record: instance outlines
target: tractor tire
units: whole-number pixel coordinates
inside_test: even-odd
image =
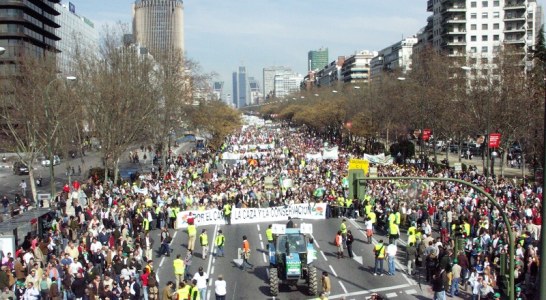
[[[315,267],[313,266],[309,266],[308,269],[308,281],[309,295],[313,296],[317,296],[318,294],[318,288],[317,275],[317,271]]]
[[[270,268],[269,271],[269,278],[270,292],[272,296],[277,296],[279,292],[279,283],[278,272],[277,268]]]

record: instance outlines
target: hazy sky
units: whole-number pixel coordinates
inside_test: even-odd
[[[185,31],[185,45],[187,56],[200,64],[205,72],[217,72],[218,80],[225,81],[224,92],[231,93],[231,73],[237,70],[239,65],[247,66],[247,76],[253,76],[262,82],[262,67],[274,65],[285,65],[302,74],[307,73],[307,52],[322,47],[329,48],[329,61],[333,61],[337,56],[350,55],[359,50],[380,50],[398,41],[403,37],[414,35],[417,31],[426,25],[426,18],[432,13],[426,12],[426,0],[230,0],[184,0]],[[132,18],[132,0],[71,0],[76,6],[76,12],[94,21],[101,32],[102,25],[119,21],[130,23]],[[538,2],[543,5],[544,0]]]

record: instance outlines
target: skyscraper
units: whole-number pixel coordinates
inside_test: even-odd
[[[262,99],[262,95],[259,83],[254,77],[248,77],[249,87],[249,95],[250,95],[248,103],[250,105],[258,104],[261,100]]]
[[[217,81],[213,82],[213,92],[215,99],[213,100],[224,100],[223,95],[223,90],[224,82],[222,81]]]
[[[27,55],[38,57],[43,57],[49,54],[54,54],[58,52],[56,41],[61,40],[55,30],[60,27],[56,19],[59,13],[53,4],[61,2],[59,0],[45,0],[41,1],[0,1],[0,47],[6,48],[6,52],[0,57],[0,75],[6,75],[14,73],[16,69],[14,65],[20,62],[22,56]]]
[[[238,106],[238,76],[237,72],[233,72],[232,75],[232,98],[233,106],[236,107]]]
[[[327,65],[329,61],[328,56],[328,48],[321,48],[317,50],[312,50],[308,52],[308,71],[314,71],[319,70],[323,68]]]
[[[247,93],[248,93],[247,82],[246,67],[242,66],[239,67],[238,82],[238,97],[237,108],[241,108],[247,105],[248,96]]]
[[[80,15],[76,14],[76,8],[71,2],[69,5],[63,4],[56,4],[55,7],[61,14],[56,18],[60,26],[57,32],[60,39],[56,44],[60,52],[57,57],[57,64],[61,72],[66,75],[74,75],[72,58],[77,47],[83,48],[85,50],[98,51],[99,38],[98,33],[92,21]]]
[[[184,52],[184,27],[183,4],[182,0],[137,0],[133,6],[133,33],[137,43],[149,49],[150,53],[155,56],[175,51],[179,51],[183,56]]]

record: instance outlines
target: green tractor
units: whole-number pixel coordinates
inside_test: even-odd
[[[285,284],[291,286],[297,286],[299,282],[304,281],[308,288],[308,294],[315,297],[318,293],[317,271],[313,263],[316,258],[316,251],[306,235],[312,231],[310,224],[301,224],[302,228],[288,228],[284,225],[274,224],[273,230],[274,238],[274,243],[269,248],[269,278],[270,292],[272,296],[277,296],[279,292],[279,284]]]

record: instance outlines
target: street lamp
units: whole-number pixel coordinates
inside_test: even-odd
[[[54,170],[54,161],[52,145],[51,139],[48,143],[48,153],[50,164],[49,162],[50,180],[50,189],[51,197],[54,198],[56,193],[55,189]],[[45,116],[47,121],[49,121],[49,106],[51,98],[50,97],[49,91],[52,85],[55,81],[60,80],[75,81],[77,78],[74,76],[68,76],[64,77],[57,77],[51,80],[47,85],[45,91],[46,98],[45,105]]]

